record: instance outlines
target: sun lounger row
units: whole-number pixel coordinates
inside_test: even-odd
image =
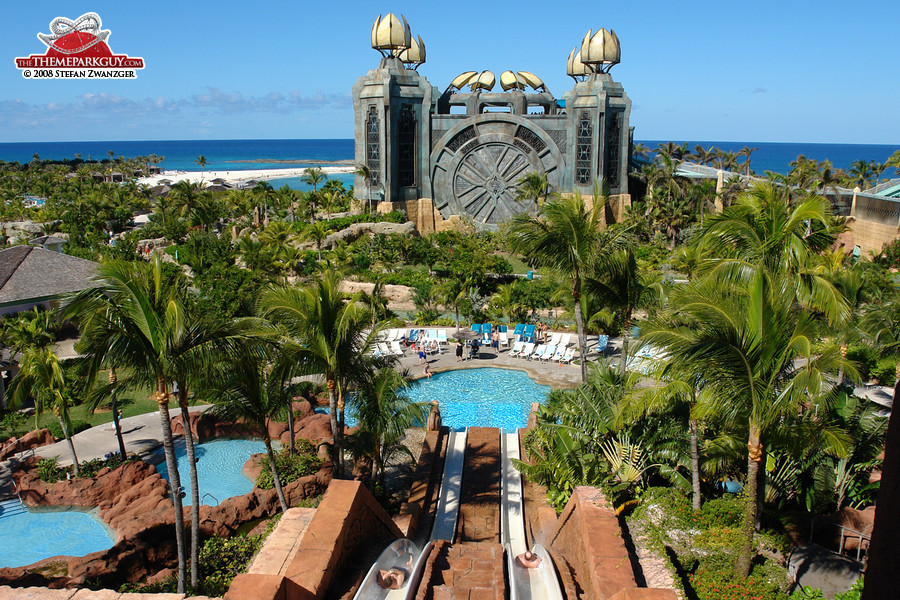
[[[570,348],[565,345],[559,345],[549,344],[537,345],[532,342],[526,342],[520,341],[515,342],[509,353],[510,357],[551,362],[558,362],[561,364],[568,364],[573,360],[575,353],[575,347]]]
[[[448,337],[446,329],[415,329],[393,328],[382,331],[379,337],[379,341],[384,342],[388,344],[395,341],[408,344],[417,343],[422,340],[434,340],[441,344],[448,344]]]

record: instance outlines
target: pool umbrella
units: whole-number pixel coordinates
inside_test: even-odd
[[[477,332],[470,330],[456,330],[451,336],[456,339],[471,340],[481,338],[481,334]]]

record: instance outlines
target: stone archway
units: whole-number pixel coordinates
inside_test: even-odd
[[[465,120],[442,136],[432,151],[432,182],[434,205],[446,219],[455,214],[471,218],[478,225],[496,226],[517,214],[533,210],[533,206],[516,201],[516,185],[521,177],[531,172],[545,173],[552,189],[559,189],[559,177],[563,170],[563,159],[556,145],[540,127],[519,116],[504,114],[483,114]]]

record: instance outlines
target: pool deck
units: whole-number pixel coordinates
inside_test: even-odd
[[[558,362],[521,359],[508,356],[511,346],[501,347],[498,355],[492,348],[482,347],[477,358],[457,362],[455,354],[455,344],[442,346],[443,353],[429,355],[427,359],[432,373],[461,369],[484,368],[490,367],[512,369],[524,371],[539,384],[548,385],[555,389],[573,388],[581,384],[581,374],[580,365],[577,360],[562,366]],[[596,362],[599,358],[616,361],[620,351],[623,338],[610,338],[605,355],[602,357],[592,350],[597,345],[597,335],[587,335],[588,362]],[[414,378],[422,378],[424,367],[413,350],[407,349],[405,355],[400,358],[400,368],[406,368]],[[468,356],[468,347],[464,352],[464,356]]]

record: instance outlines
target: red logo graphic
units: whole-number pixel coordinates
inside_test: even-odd
[[[56,17],[50,24],[50,34],[38,33],[37,38],[47,46],[46,54],[15,58],[16,67],[22,71],[25,78],[136,78],[135,70],[144,68],[143,58],[114,54],[107,43],[111,31],[102,29],[102,22],[98,14],[89,12],[74,20],[63,17]]]

